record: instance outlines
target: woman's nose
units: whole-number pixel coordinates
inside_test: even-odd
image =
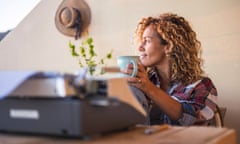
[[[138,50],[140,51],[144,51],[145,50],[142,43],[138,46]]]

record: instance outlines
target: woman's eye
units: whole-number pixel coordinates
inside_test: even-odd
[[[145,45],[146,44],[146,40],[144,40],[146,39],[142,40],[142,44]]]
[[[149,39],[143,39],[142,44],[144,44],[144,45],[151,42],[151,40]]]
[[[150,43],[152,41],[150,39],[146,39],[146,43]]]

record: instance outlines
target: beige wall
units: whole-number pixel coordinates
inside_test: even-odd
[[[132,41],[135,27],[139,19],[144,16],[153,15],[163,12],[175,12],[187,18],[191,23],[193,27],[197,32],[203,46],[203,55],[205,59],[205,69],[217,86],[219,93],[219,101],[222,105],[227,107],[226,126],[237,129],[239,138],[240,129],[238,113],[240,109],[240,83],[240,78],[238,75],[240,71],[240,21],[239,17],[240,11],[240,0],[203,0],[199,1],[185,0],[170,0],[166,1],[162,0],[86,0],[90,5],[92,12],[92,24],[89,31],[94,38],[97,51],[102,55],[112,49],[114,50],[114,59],[108,63],[115,66],[115,57],[119,55],[132,54],[137,54]],[[73,39],[72,38],[64,36],[57,31],[55,27],[54,18],[56,10],[61,1],[58,0],[42,0],[36,8],[0,43],[0,70],[46,70],[69,71],[73,71],[79,68],[76,60],[71,57],[68,48],[68,41]],[[75,41],[76,45],[81,41]]]

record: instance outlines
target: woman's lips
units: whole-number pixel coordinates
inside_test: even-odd
[[[147,55],[143,54],[144,55],[140,55],[140,59],[144,59]]]

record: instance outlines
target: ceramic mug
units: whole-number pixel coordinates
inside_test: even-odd
[[[128,64],[132,64],[133,66],[133,72],[131,74],[127,75],[128,74],[123,74],[123,76],[127,76],[134,77],[137,75],[138,69],[138,65],[137,65],[139,60],[139,56],[118,56],[117,59],[117,63],[121,71],[122,70],[123,70],[127,68]]]

